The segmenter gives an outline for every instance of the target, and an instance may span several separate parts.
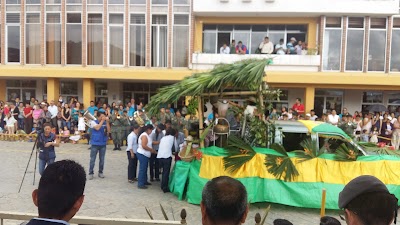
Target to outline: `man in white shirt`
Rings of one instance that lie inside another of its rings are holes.
[[[54,104],[54,100],[52,100],[51,102],[50,100],[50,105],[48,106],[48,110],[51,114],[51,123],[52,127],[56,128],[56,131],[58,131],[57,122],[58,107]]]
[[[260,50],[261,48],[261,54],[272,54],[274,50],[274,46],[272,42],[269,41],[269,37],[265,37],[263,42],[260,43],[259,48]]]
[[[284,40],[282,39],[280,39],[279,44],[278,43],[275,47],[276,54],[281,55],[285,55],[285,54],[287,50],[287,48],[285,44],[284,45]]]
[[[128,159],[128,183],[132,183],[137,180],[136,173],[137,175],[137,166],[138,160],[136,156],[136,154],[138,146],[138,141],[139,125],[135,124],[132,128],[131,133],[128,135],[127,140],[127,146],[126,150]]]
[[[171,167],[172,159],[172,149],[174,149],[178,145],[176,139],[175,140],[176,131],[175,129],[169,128],[166,132],[166,136],[164,136],[161,140],[159,145],[159,149],[157,154],[157,158],[159,161],[160,168],[162,168],[162,172],[161,189],[162,189],[164,193],[170,192],[168,185],[169,181],[169,176]]]
[[[332,110],[331,114],[329,115],[328,116],[328,122],[335,126],[337,126],[339,122],[340,117],[337,115],[336,110]]]
[[[220,49],[220,54],[230,54],[230,48],[228,47],[226,43],[224,43],[222,47]]]

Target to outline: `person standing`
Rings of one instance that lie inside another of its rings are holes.
[[[122,118],[118,111],[119,110],[114,110],[114,112],[110,120],[111,126],[111,133],[114,145],[115,146],[113,150],[121,150],[121,146],[122,134],[122,130],[124,127],[122,122]]]
[[[59,147],[59,142],[55,134],[51,132],[52,127],[50,123],[45,123],[43,126],[43,132],[39,134],[38,144],[39,150],[39,172],[42,176],[44,169],[45,171],[45,167],[53,163],[54,163],[56,156],[54,147]]]
[[[230,54],[236,54],[236,44],[235,40],[232,40],[230,47]]]
[[[24,130],[24,106],[23,102],[20,102],[18,105],[19,114],[18,115],[18,129]]]
[[[151,132],[150,137],[152,140],[152,147],[156,152],[155,154],[151,154],[151,156],[149,161],[150,167],[150,181],[153,182],[155,178],[156,181],[160,181],[159,176],[160,167],[159,166],[159,162],[157,158],[157,153],[159,149],[159,145],[161,140],[164,136],[164,132],[165,126],[162,124],[158,124],[160,125],[157,125],[156,129]]]
[[[32,113],[33,115],[33,109],[30,104],[31,103],[27,102],[23,112],[24,118],[24,129],[26,134],[28,134],[32,132],[33,122],[33,118]]]
[[[222,47],[220,49],[220,54],[230,54],[230,46],[229,48],[225,42]]]
[[[62,112],[61,115],[63,120],[62,122],[62,126],[65,127],[65,126],[69,129],[67,130],[71,130],[71,109],[70,109],[68,104],[66,102],[63,109],[62,108]]]
[[[153,127],[153,126],[149,124],[142,128],[142,132],[139,137],[138,144],[137,156],[140,163],[139,167],[138,182],[138,188],[141,189],[147,189],[146,185],[150,185],[152,184],[147,181],[147,171],[149,158],[150,158],[152,153],[156,154],[156,152],[152,147],[152,141],[150,136],[148,136],[152,133]]]
[[[180,115],[182,114],[180,112],[179,110],[177,111],[175,116],[171,118],[172,127],[175,129],[176,129],[180,132],[184,132],[184,128],[186,127],[186,121],[184,117]]]
[[[282,39],[280,39],[279,44],[276,44],[275,47],[276,54],[281,55],[285,55],[287,50],[287,48],[285,44],[284,45],[284,40]]]
[[[138,144],[138,139],[139,129],[140,127],[136,124],[131,127],[131,133],[128,135],[127,140],[128,142],[126,150],[128,159],[128,182],[130,183],[134,183],[132,182],[137,181],[137,175],[136,177],[137,171],[137,167],[138,159],[136,155],[137,154]]]
[[[95,162],[98,152],[99,154],[99,170],[98,175],[100,178],[104,178],[103,172],[104,168],[104,162],[106,150],[106,147],[108,139],[108,133],[110,130],[110,125],[108,117],[105,116],[105,110],[99,110],[99,114],[98,119],[90,122],[91,134],[91,144],[90,161],[89,176],[89,180],[92,180],[94,177],[94,170]]]
[[[241,42],[243,41],[239,41],[237,46],[236,47],[236,53],[242,55],[243,55],[247,54],[247,47]]]
[[[87,108],[87,109],[91,115],[94,115],[94,111],[99,109],[98,108],[97,106],[96,108],[94,101],[91,101],[90,103],[90,107]]]
[[[269,37],[265,37],[263,42],[260,43],[259,48],[261,52],[261,54],[272,54],[274,50],[274,46],[272,42],[269,41]]]
[[[58,113],[58,107],[54,104],[54,100],[51,100],[50,103],[49,107],[48,105],[48,110],[51,114],[51,124],[55,129],[56,127],[56,131],[58,131],[57,117]]]
[[[336,112],[336,110],[332,110],[331,114],[329,115],[328,116],[328,122],[333,125],[336,126],[338,126],[340,119]]]
[[[162,172],[161,189],[162,189],[164,193],[170,192],[168,185],[169,183],[169,176],[171,167],[172,159],[172,151],[175,151],[175,146],[178,146],[175,137],[176,133],[175,129],[169,128],[166,132],[166,136],[164,136],[161,140],[159,145],[159,149],[157,155],[157,159],[159,160],[160,168],[162,168]]]
[[[16,121],[15,125],[14,126],[14,131],[17,131],[19,126],[18,119],[19,114],[19,110],[14,103],[10,103],[10,112],[12,116],[13,116]]]
[[[395,148],[395,150],[399,150],[400,140],[400,116],[398,116],[396,121],[393,124],[393,129],[394,131],[392,133],[392,146],[396,147]]]
[[[293,110],[299,114],[304,114],[305,110],[304,108],[304,104],[301,103],[301,99],[300,98],[296,98],[296,101],[292,108]]]

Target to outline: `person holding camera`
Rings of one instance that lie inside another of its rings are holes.
[[[110,131],[110,127],[109,118],[105,114],[104,110],[100,109],[98,112],[98,119],[90,121],[91,135],[91,146],[90,161],[89,176],[89,180],[92,180],[94,177],[94,168],[97,155],[99,152],[99,168],[98,175],[100,178],[104,178],[103,172],[107,141],[108,141],[108,135]]]
[[[38,136],[39,158],[39,172],[42,176],[44,169],[45,171],[45,167],[53,163],[54,163],[56,156],[54,147],[59,147],[59,142],[57,139],[55,134],[51,132],[51,128],[52,128],[50,123],[45,123],[43,126],[43,132],[39,133]]]

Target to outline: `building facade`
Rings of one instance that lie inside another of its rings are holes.
[[[351,112],[359,111],[371,104],[384,104],[395,110],[400,104],[400,29],[399,0],[337,0],[333,2],[326,0],[305,0],[294,3],[289,0],[1,0],[0,25],[1,36],[0,41],[0,100],[11,100],[17,97],[26,100],[35,97],[39,99],[57,99],[60,94],[67,100],[73,96],[86,105],[92,100],[109,103],[120,100],[125,101],[131,98],[146,102],[160,87],[180,80],[194,72],[209,70],[219,63],[228,63],[247,58],[266,58],[271,56],[254,54],[264,37],[268,36],[275,46],[282,38],[285,45],[292,37],[308,43],[307,55],[274,55],[274,64],[267,68],[266,80],[271,87],[283,90],[284,95],[276,106],[291,106],[296,98],[303,98],[307,111],[314,108],[319,115],[329,109],[340,111],[345,107]],[[241,41],[247,46],[248,54],[244,55],[220,55],[219,50],[223,43],[229,44],[232,40]]]

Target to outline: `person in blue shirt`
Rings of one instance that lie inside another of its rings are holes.
[[[291,39],[290,37],[290,42],[287,43],[287,54],[296,54],[295,48],[295,44],[296,40],[293,36]]]
[[[94,101],[91,101],[90,103],[90,107],[87,108],[89,109],[87,109],[91,115],[94,115],[95,112],[93,111],[98,110],[98,107],[96,107]]]
[[[134,106],[133,108],[131,102],[128,102],[127,106],[129,107],[128,115],[129,117],[133,117],[135,110]]]
[[[40,175],[42,175],[45,169],[45,167],[53,163],[54,163],[56,156],[54,147],[59,147],[59,142],[54,133],[51,132],[51,124],[46,122],[43,126],[43,133],[40,133],[38,138],[38,145],[40,150],[39,153],[39,171]]]

